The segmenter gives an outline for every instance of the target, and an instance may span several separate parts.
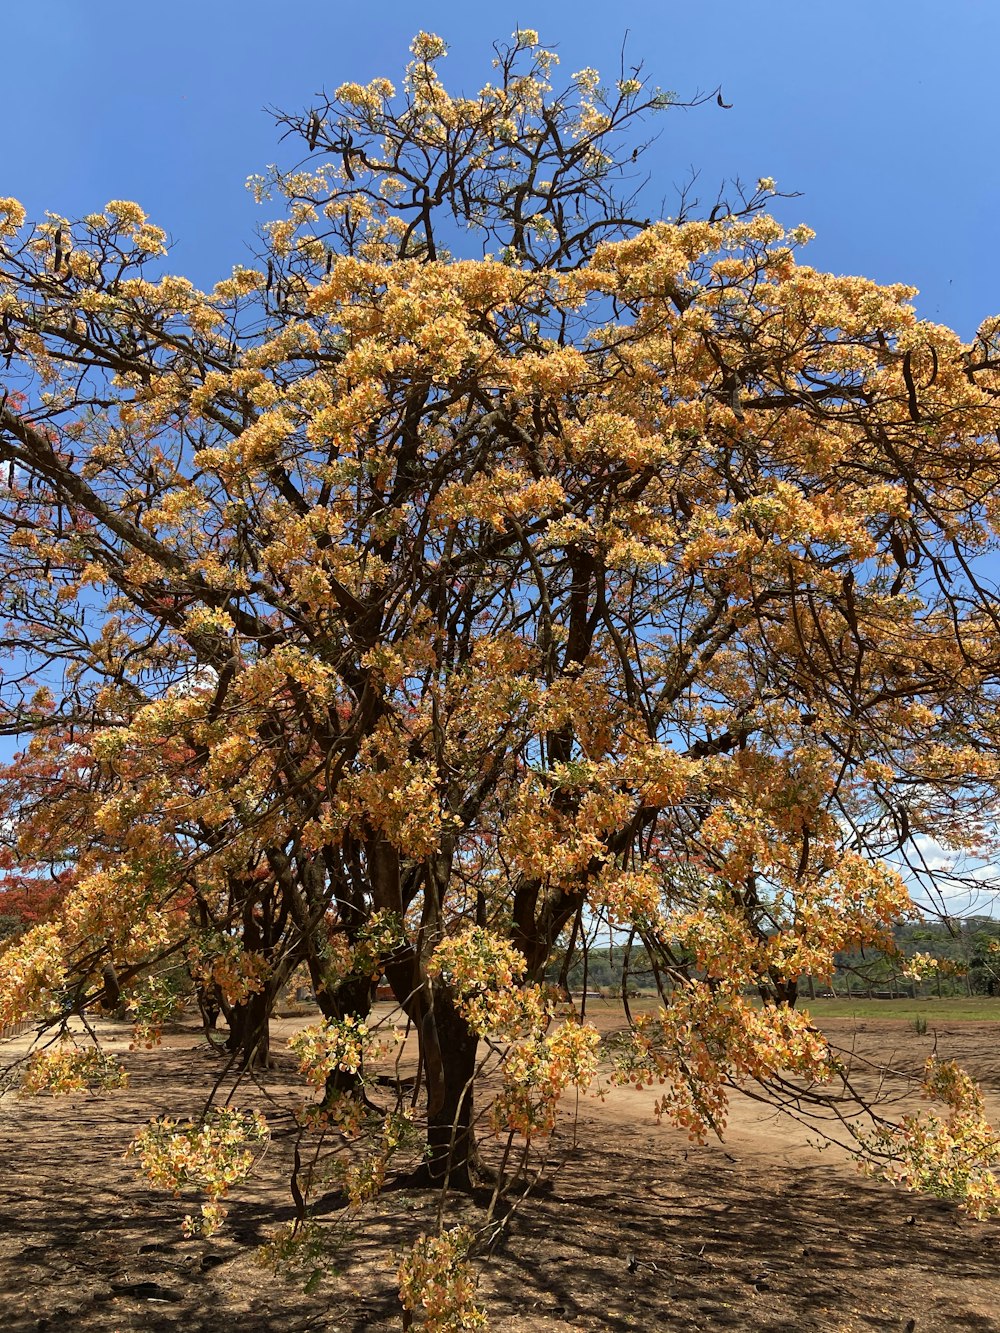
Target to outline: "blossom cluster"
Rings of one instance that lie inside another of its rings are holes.
[[[299,1069],[310,1082],[317,1086],[324,1086],[328,1077],[336,1071],[358,1075],[366,1060],[385,1053],[393,1043],[401,1040],[401,1034],[395,1029],[390,1029],[390,1036],[383,1031],[370,1029],[363,1019],[355,1015],[348,1015],[340,1019],[325,1019],[321,1022],[302,1029],[289,1039],[289,1047],[299,1060]]]
[[[440,941],[428,964],[428,976],[443,983],[452,993],[464,1017],[479,1035],[497,1034],[513,1029],[522,1030],[527,1019],[540,1016],[542,1011],[538,989],[519,984],[525,969],[524,956],[506,940],[481,927],[473,927]]]
[[[125,1155],[137,1157],[146,1176],[154,1187],[168,1189],[176,1195],[192,1190],[204,1192],[209,1197],[202,1206],[200,1222],[189,1215],[183,1223],[187,1234],[212,1235],[222,1225],[226,1212],[220,1201],[234,1185],[248,1176],[268,1141],[269,1131],[264,1117],[257,1112],[245,1112],[231,1106],[209,1111],[200,1121],[177,1122],[167,1116],[154,1120],[136,1136]]]
[[[656,1114],[687,1130],[693,1140],[701,1142],[711,1133],[721,1134],[726,1124],[729,1080],[749,1077],[763,1082],[781,1072],[794,1072],[813,1082],[828,1079],[833,1071],[828,1043],[812,1024],[807,1014],[783,1005],[757,1006],[731,985],[714,986],[695,981],[675,991],[670,1004],[655,1016],[641,1016],[619,1050],[614,1081],[642,1087],[659,1084],[666,1089],[656,1102]]]
[[[501,1070],[501,1088],[490,1109],[490,1124],[496,1133],[516,1133],[527,1139],[550,1134],[555,1126],[558,1106],[563,1093],[571,1086],[582,1091],[589,1087],[597,1073],[597,1059],[600,1037],[594,1026],[567,1020],[547,1036],[535,1033],[513,1042],[504,1055]]]
[[[398,1271],[400,1301],[406,1311],[421,1311],[425,1333],[458,1333],[462,1330],[485,1329],[488,1325],[485,1313],[476,1303],[476,1285],[468,1259],[474,1237],[467,1228],[458,1226],[443,1231],[437,1236],[421,1235],[401,1260]]]
[[[953,1062],[930,1058],[925,1068],[922,1090],[924,1098],[945,1104],[946,1115],[924,1112],[905,1116],[897,1125],[880,1126],[867,1134],[858,1134],[859,1167],[864,1173],[904,1188],[956,1200],[969,1214],[980,1219],[1000,1216],[1000,1137],[986,1118],[983,1096],[977,1084]]]
[[[50,1049],[34,1052],[25,1064],[20,1087],[23,1095],[37,1095],[43,1093],[58,1095],[122,1088],[128,1084],[128,1073],[114,1056],[94,1047],[82,1049],[70,1041],[62,1041]]]
[[[0,953],[0,1028],[16,1023],[42,1009],[56,998],[64,985],[66,977],[65,951],[58,926],[52,922],[32,928],[8,944]]]

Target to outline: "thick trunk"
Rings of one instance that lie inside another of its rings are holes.
[[[196,983],[195,991],[198,1007],[201,1014],[204,1026],[207,1031],[215,1031],[222,1007],[217,986]]]
[[[240,1069],[265,1069],[270,1067],[269,1034],[269,1017],[274,996],[268,988],[250,996],[246,1003],[234,1005],[229,1021],[230,1031],[225,1046],[228,1051],[240,1054]]]
[[[797,980],[783,978],[779,976],[772,975],[768,980],[761,980],[758,984],[758,991],[765,1006],[769,1004],[794,1008],[798,997],[798,985]]]
[[[798,984],[796,979],[777,979],[775,983],[775,996],[778,1004],[794,1008],[798,997]]]
[[[118,1021],[125,1021],[128,1017],[127,1008],[123,1000],[116,970],[112,962],[107,962],[102,971],[102,976],[104,983],[104,995],[101,1001],[102,1009],[113,1014]]]
[[[439,995],[435,1001],[433,1013],[422,1025],[422,1042],[428,1101],[427,1156],[413,1183],[468,1191],[472,1188],[476,1159],[476,1146],[473,1125],[473,1086],[479,1037],[447,999]]]

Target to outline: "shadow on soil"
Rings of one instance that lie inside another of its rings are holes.
[[[678,1138],[632,1122],[616,1130],[605,1121],[580,1119],[578,1149],[556,1136],[552,1186],[516,1206],[499,1241],[479,1265],[481,1295],[497,1331],[519,1333],[550,1329],[771,1331],[1000,1330],[999,1228],[966,1220],[949,1204],[897,1194],[817,1156],[816,1165],[765,1168],[716,1148],[685,1148]],[[341,1231],[341,1280],[324,1281],[311,1297],[252,1263],[250,1251],[293,1214],[287,1187],[287,1144],[277,1139],[257,1181],[232,1196],[229,1223],[216,1240],[184,1239],[179,1223],[192,1203],[148,1192],[123,1152],[137,1126],[154,1114],[191,1115],[219,1072],[217,1058],[177,1049],[126,1056],[134,1075],[130,1088],[107,1097],[0,1102],[0,1327],[9,1332],[183,1329],[203,1333],[232,1326],[255,1333],[354,1333],[401,1328],[392,1257],[434,1224],[436,1200],[425,1194],[400,1191],[354,1232],[344,1229],[340,1197],[328,1194],[315,1210],[324,1223]],[[293,1095],[280,1069],[254,1101],[272,1112]],[[455,1200],[450,1216],[474,1225],[481,1213],[469,1200]]]

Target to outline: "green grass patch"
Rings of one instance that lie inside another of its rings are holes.
[[[959,1022],[1000,1022],[1000,997],[930,997],[914,999],[870,1000],[863,997],[811,1000],[800,995],[797,1008],[808,1011],[820,1024],[825,1019],[874,1019],[906,1022],[925,1021],[929,1030],[936,1025]],[[624,1023],[624,1010],[621,999],[587,996],[586,1013],[593,1020],[619,1015]],[[643,995],[630,999],[629,1007],[633,1017],[654,1014],[660,1009],[660,1001],[655,996]]]
[[[811,1000],[800,996],[799,1006],[819,1021],[828,1018],[854,1018],[899,1020],[911,1022],[920,1019],[926,1020],[929,1029],[936,1024],[967,1021],[1000,1023],[1000,997],[959,997],[882,1000],[869,1000],[861,997]]]

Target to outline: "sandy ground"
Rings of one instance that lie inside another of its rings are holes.
[[[652,1119],[653,1093],[616,1090],[603,1101],[581,1098],[575,1122],[567,1118],[552,1141],[550,1177],[514,1214],[496,1251],[478,1263],[481,1296],[496,1330],[818,1330],[1000,1330],[1000,1223],[973,1223],[948,1203],[899,1193],[861,1178],[839,1147],[816,1151],[820,1131],[742,1097],[734,1100],[725,1143],[699,1147]],[[340,1237],[338,1271],[309,1295],[254,1264],[252,1253],[275,1225],[293,1216],[288,1190],[289,1142],[277,1135],[256,1177],[232,1193],[228,1226],[213,1240],[185,1240],[178,1224],[192,1202],[149,1191],[123,1152],[138,1125],[155,1114],[195,1115],[221,1068],[192,1025],[169,1033],[161,1050],[128,1052],[128,1029],[106,1025],[111,1049],[121,1049],[132,1076],[129,1088],[99,1097],[4,1099],[0,1105],[0,1330],[225,1330],[399,1330],[393,1255],[434,1224],[437,1200],[427,1194],[395,1192],[347,1233],[336,1195],[318,1202],[324,1226]],[[870,1062],[888,1067],[880,1088],[900,1109],[912,1103],[909,1082],[930,1052],[960,1060],[984,1082],[995,1118],[1000,1121],[1000,1026],[990,1023],[952,1023],[921,1036],[906,1021],[826,1021],[831,1039],[854,1054],[856,1080],[869,1093],[877,1084]],[[301,1094],[281,1043],[298,1023],[286,1019],[275,1024],[278,1066],[256,1090],[239,1092],[240,1105],[257,1104],[281,1124],[281,1111]],[[482,1202],[456,1198],[448,1216],[476,1224]],[[611,1007],[588,1015],[610,1032],[621,1020]],[[23,1038],[0,1047],[4,1062],[25,1047]]]

